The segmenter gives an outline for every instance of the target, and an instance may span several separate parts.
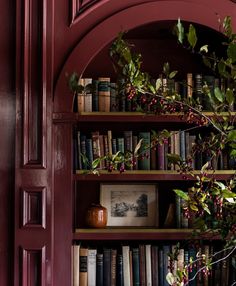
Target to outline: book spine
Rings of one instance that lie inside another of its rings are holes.
[[[111,249],[109,248],[105,248],[103,251],[103,285],[106,286],[111,286]]]
[[[133,285],[135,286],[139,286],[140,284],[140,278],[139,261],[139,248],[133,248],[132,251],[132,259],[133,263],[132,267],[133,277]]]
[[[117,256],[117,262],[116,277],[116,285],[119,286],[124,286],[124,281],[123,266],[123,255],[118,253]]]
[[[92,100],[92,110],[96,112],[99,111],[99,104],[98,91],[98,87],[99,81],[97,80],[93,80],[92,84],[93,84]]]
[[[111,286],[116,286],[116,276],[117,260],[117,251],[116,249],[112,249],[111,252]]]
[[[163,144],[158,144],[157,147],[157,169],[160,170],[165,170],[165,155],[164,151],[165,145]]]
[[[151,262],[151,245],[149,244],[147,245],[145,245],[145,251],[146,267],[146,285],[148,286],[152,286],[152,279]]]
[[[141,244],[139,245],[140,259],[140,286],[146,286],[146,268],[145,251],[145,245]]]
[[[97,249],[88,249],[88,285],[91,286],[96,286],[96,261]]]
[[[81,153],[82,169],[86,170],[87,169],[88,169],[87,157],[86,152],[86,135],[82,134],[81,135],[80,137],[81,139],[80,143],[81,147]]]
[[[124,283],[124,286],[131,286],[130,279],[131,275],[130,277],[130,270],[129,253],[129,246],[125,246],[127,245],[123,246],[122,247],[123,264]]]
[[[80,245],[74,245],[72,246],[73,252],[73,277],[72,281],[73,281],[72,285],[75,286],[79,286],[79,276],[80,268],[79,264],[80,260]]]
[[[106,77],[105,78],[101,77],[97,79],[99,80],[98,88],[99,104],[99,111],[102,112],[110,112],[110,78]]]
[[[163,286],[169,286],[169,284],[166,279],[166,275],[169,273],[170,269],[169,270],[170,264],[170,260],[169,256],[170,250],[170,245],[163,245],[163,275],[164,281]]]
[[[90,138],[86,138],[86,156],[88,160],[88,164],[90,168],[91,167],[93,159],[93,152],[92,143],[92,139]]]
[[[139,140],[143,140],[142,143],[140,150],[141,154],[141,158],[139,161],[139,170],[150,170],[150,142],[151,144],[150,137],[150,132],[139,132]]]
[[[87,286],[88,280],[87,264],[88,258],[88,249],[86,248],[80,248],[80,254],[79,271],[79,286]]]
[[[113,112],[119,111],[119,102],[117,90],[117,84],[113,82],[111,82],[110,85],[110,106],[111,104],[110,109],[110,111]]]
[[[151,266],[152,270],[152,285],[154,286],[158,286],[159,284],[159,271],[158,266],[159,268],[158,253],[158,246],[156,245],[152,245],[151,248],[151,258],[152,262]]]
[[[78,148],[77,146],[78,154],[78,169],[80,170],[82,169],[82,165],[81,152],[81,144],[80,131],[77,131],[77,140]]]
[[[96,266],[96,286],[103,286],[103,253],[97,253]]]
[[[87,112],[92,112],[92,78],[84,78],[84,111]]]

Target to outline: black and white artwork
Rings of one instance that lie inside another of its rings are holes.
[[[101,184],[100,197],[100,203],[107,208],[108,212],[108,226],[157,226],[158,216],[157,189],[156,185],[150,184]]]

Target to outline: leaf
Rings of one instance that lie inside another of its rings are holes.
[[[221,182],[217,181],[215,181],[215,183],[217,186],[221,188],[221,190],[225,190],[226,189],[225,185]]]
[[[77,92],[78,84],[79,77],[77,73],[75,72],[73,73],[72,74],[69,79],[69,82],[68,82],[70,90],[74,92]]]
[[[173,285],[175,283],[175,279],[174,275],[170,272],[166,275],[166,279],[169,285]]]
[[[139,140],[138,144],[136,146],[134,151],[134,155],[137,155],[139,150],[141,147],[143,140],[142,138],[141,140]]]
[[[218,101],[222,103],[224,100],[224,98],[223,94],[219,88],[220,87],[215,87],[214,89],[214,93],[215,97],[219,100]]]
[[[227,139],[230,141],[235,141],[236,139],[236,130],[231,130],[228,134]]]
[[[231,158],[235,158],[236,156],[236,150],[234,148],[232,151],[231,149],[230,156]]]
[[[210,162],[207,162],[202,166],[201,171],[202,172],[209,168],[210,164]]]
[[[185,192],[181,190],[177,189],[172,190],[180,197],[186,201],[190,200],[189,199],[189,195]]]
[[[175,77],[175,75],[179,72],[177,71],[172,71],[169,75],[170,80],[171,79]]]
[[[203,209],[210,215],[211,213],[207,205],[206,204],[202,204]]]
[[[156,81],[156,88],[157,92],[161,87],[162,85],[162,81],[159,77]]]
[[[200,52],[204,52],[208,53],[208,45],[205,45],[200,48]]]
[[[234,94],[232,89],[227,88],[226,93],[225,97],[226,95],[226,100],[229,105],[232,105],[234,102]]]
[[[198,206],[197,208],[196,204],[190,203],[189,206],[190,209],[197,212],[198,210]]]
[[[168,76],[170,71],[170,67],[168,62],[166,62],[165,64],[164,62],[163,69],[163,73],[167,76]]]
[[[231,60],[232,63],[236,62],[236,43],[230,43],[227,49],[227,55]]]
[[[184,28],[180,19],[179,17],[178,20],[178,21],[176,26],[177,30],[178,41],[182,44],[183,44],[184,36]]]
[[[169,154],[168,152],[167,157],[168,161],[171,163],[177,164],[178,163],[182,160],[181,159],[180,155],[176,154]]]
[[[194,48],[197,42],[197,37],[195,28],[191,23],[189,26],[189,31],[187,35],[187,38],[189,43],[192,48]]]

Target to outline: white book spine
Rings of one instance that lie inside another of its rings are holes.
[[[97,249],[88,249],[88,262],[87,260],[88,265],[87,270],[88,268],[88,286],[96,286],[96,261]]]
[[[146,283],[147,281],[146,285],[148,286],[152,286],[152,277],[151,260],[151,245],[145,245],[145,251],[146,267]]]
[[[124,286],[131,286],[130,279],[130,271],[129,254],[129,246],[122,246],[123,265],[124,281]]]

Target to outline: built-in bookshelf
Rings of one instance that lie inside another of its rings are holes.
[[[144,131],[150,141],[153,129],[157,133],[164,128],[177,134],[184,133],[184,144],[179,139],[167,142],[168,152],[173,146],[173,142],[178,141],[177,148],[181,153],[181,145],[185,150],[185,156],[190,145],[195,143],[199,132],[193,131],[189,133],[180,132],[195,123],[188,124],[183,113],[163,114],[156,114],[140,113],[121,95],[117,95],[115,77],[104,69],[110,70],[106,61],[101,63],[98,55],[88,65],[81,76],[81,85],[85,88],[84,92],[74,96],[74,101],[70,106],[71,110],[60,108],[60,112],[53,112],[53,119],[58,133],[69,139],[62,142],[58,136],[53,140],[58,144],[55,163],[56,167],[56,176],[55,185],[60,189],[64,188],[67,210],[63,212],[63,207],[57,214],[58,218],[64,216],[61,226],[56,229],[55,233],[61,235],[61,246],[65,241],[65,245],[72,247],[71,280],[76,285],[75,280],[79,280],[80,272],[84,274],[82,280],[87,281],[89,274],[87,260],[83,257],[88,256],[89,250],[93,250],[92,258],[97,267],[108,260],[101,258],[108,250],[110,258],[112,250],[116,250],[116,262],[128,257],[130,270],[136,262],[132,260],[133,255],[144,246],[144,255],[149,271],[143,275],[151,277],[160,274],[159,268],[155,268],[152,259],[152,249],[156,249],[155,256],[160,265],[165,256],[167,270],[168,268],[168,260],[167,249],[170,254],[174,245],[180,244],[182,251],[189,255],[190,245],[203,244],[202,250],[208,252],[214,251],[213,246],[220,244],[218,233],[208,233],[201,235],[197,231],[194,236],[191,222],[187,227],[178,224],[177,208],[177,200],[172,188],[182,188],[187,191],[195,178],[187,174],[180,174],[177,168],[172,168],[166,165],[162,168],[157,162],[160,150],[156,147],[155,154],[151,153],[146,156],[150,162],[148,167],[128,168],[122,173],[118,170],[108,171],[105,164],[99,170],[99,174],[92,174],[87,166],[83,166],[79,161],[81,150],[77,149],[83,144],[81,135],[86,137],[85,146],[93,156],[90,161],[98,156],[105,155],[107,151],[106,142],[108,135],[115,139],[116,148],[110,151],[113,155],[118,148],[118,137],[124,142],[126,131],[139,139]],[[102,228],[91,228],[86,225],[86,211],[91,204],[100,202],[101,184],[156,184],[159,203],[155,206],[159,214],[159,225],[135,227],[109,226]],[[206,80],[211,80],[212,85],[227,88],[227,84],[217,77],[206,78],[209,74],[195,59],[186,57],[186,65],[181,65],[180,77],[174,82],[166,82],[166,88],[173,88],[185,97],[191,96],[196,99],[204,106],[205,114],[210,117],[214,115],[207,109],[207,102],[202,102],[201,94],[197,92]],[[163,39],[163,29],[161,38],[155,38],[152,33],[141,33],[152,39],[143,39],[138,36],[135,40],[147,52],[150,41],[156,46],[161,42],[162,48],[154,67],[152,58],[146,66],[151,67],[153,78],[157,78],[161,71],[161,59],[165,49],[173,44],[173,49],[167,50],[174,60],[174,68],[178,68],[179,60],[185,56],[174,45],[175,40]],[[213,175],[217,180],[226,180],[234,176],[234,169],[230,170],[228,162],[225,166],[220,165],[215,172],[208,170],[209,176]],[[93,138],[101,136],[103,142],[99,147],[101,152],[97,154],[91,149]],[[101,274],[98,279],[102,285],[112,285],[109,279],[114,279],[114,275],[101,279]],[[58,191],[55,195],[58,205],[63,206],[63,199]],[[218,268],[215,272],[214,280],[222,279],[222,272]],[[80,249],[83,249],[82,268],[80,270]],[[159,282],[160,286],[167,282],[162,279],[167,273],[161,272],[163,276]],[[195,161],[193,174],[200,174]],[[210,285],[211,275],[204,282],[204,286]],[[151,160],[155,155],[156,163],[151,166]],[[133,279],[134,275],[131,270],[128,279]],[[128,250],[122,246],[127,246],[129,250],[129,255],[122,252]],[[177,50],[178,56],[178,62],[173,55]],[[193,143],[187,140],[191,136],[193,136]],[[190,90],[186,86],[190,84],[194,88]],[[66,152],[65,163],[61,159]],[[99,106],[99,98],[102,99],[103,104]],[[63,226],[66,233],[60,234]],[[68,250],[66,254],[62,254],[68,259]],[[226,272],[230,269],[230,261]],[[162,151],[164,159],[166,153]],[[121,272],[120,268],[114,272]],[[164,247],[166,252],[163,257]],[[186,82],[185,86],[180,83]],[[66,182],[62,180],[63,175]],[[113,285],[124,285],[119,283]],[[136,36],[135,31],[132,36]],[[109,262],[109,267],[113,267]],[[152,281],[153,285],[158,285]]]

